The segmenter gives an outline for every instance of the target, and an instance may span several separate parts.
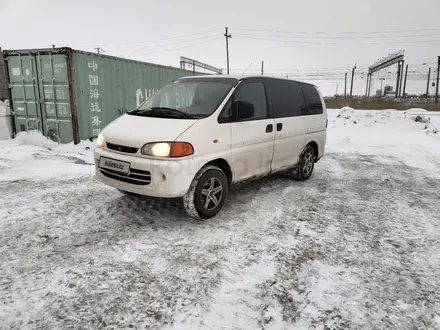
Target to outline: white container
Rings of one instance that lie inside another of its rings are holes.
[[[13,118],[10,109],[9,105],[9,101],[5,101],[5,102],[0,101],[0,140],[8,140],[13,138]]]

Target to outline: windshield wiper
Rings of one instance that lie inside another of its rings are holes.
[[[151,107],[150,110],[151,108],[150,112],[161,112],[177,114],[184,118],[192,119],[196,118],[194,116],[189,113],[177,109],[165,107]]]

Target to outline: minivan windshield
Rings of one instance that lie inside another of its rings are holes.
[[[159,117],[186,119],[203,118],[210,116],[217,108],[231,89],[237,82],[229,79],[209,79],[198,80],[194,78],[192,79],[182,80],[171,84],[161,89],[150,98],[143,103],[136,109],[127,113],[131,115]]]

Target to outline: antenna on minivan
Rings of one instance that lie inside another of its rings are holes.
[[[251,67],[252,63],[250,63],[250,64],[244,71],[240,77],[240,79],[241,79],[248,69]]]

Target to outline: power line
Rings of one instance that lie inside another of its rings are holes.
[[[287,40],[280,40],[267,38],[249,37],[238,34],[236,34],[236,36],[243,39],[247,39],[258,40],[275,42],[290,43],[310,44],[325,45],[335,45],[338,43],[334,42],[317,42],[309,41]],[[389,41],[379,42],[357,43],[360,44],[364,45],[371,44],[402,44],[419,43],[423,43],[440,42],[440,38],[435,40],[431,40],[409,41],[401,41],[395,42]]]
[[[290,36],[284,35],[285,36],[276,35],[269,35],[247,34],[236,34],[239,36],[262,37],[277,38],[282,38],[305,39],[321,39],[325,40],[334,39],[375,39],[398,38],[420,37],[435,36],[440,36],[440,32],[435,34],[429,34],[407,35],[403,35],[381,36],[315,36],[312,37],[308,36]]]
[[[310,44],[321,44],[336,45],[336,43],[334,42],[318,42],[308,41],[288,40],[279,40],[266,38],[252,37],[244,35],[236,34],[237,37],[244,39],[249,39],[258,40],[271,41],[278,42],[291,43]]]
[[[83,44],[78,46],[83,46],[87,47],[94,46],[115,46],[124,45],[139,44],[155,42],[160,41],[169,40],[187,37],[203,34],[212,33],[220,30],[218,27],[217,29],[201,32],[183,35],[157,39],[140,41],[132,42],[119,43],[107,44],[91,44],[87,45]]]
[[[398,33],[419,32],[436,31],[440,31],[440,26],[439,28],[417,29],[410,30],[406,30],[372,31],[336,31],[331,33],[348,34],[375,34],[394,33]],[[328,31],[303,31],[269,30],[259,29],[239,28],[234,28],[234,30],[241,31],[239,30],[246,31],[264,32],[275,33],[281,33],[302,34],[328,34]]]
[[[410,41],[406,41],[388,42],[381,42],[361,43],[362,44],[368,44],[372,45],[377,44],[383,45],[381,44],[404,44],[421,43],[427,43],[436,42],[440,42],[440,39],[436,39],[434,40],[428,40]]]
[[[164,52],[181,49],[190,47],[201,44],[205,44],[216,40],[220,40],[219,39],[217,36],[208,40],[191,44],[178,47],[173,47],[170,49],[168,49],[156,51],[144,53],[131,54],[134,55],[147,55],[151,54]]]
[[[146,49],[160,47],[164,46],[168,46],[178,44],[199,40],[216,37],[216,35],[207,35],[209,36],[205,36],[192,39],[184,40],[171,43],[167,43],[155,45],[146,46],[135,49],[137,50]]]

